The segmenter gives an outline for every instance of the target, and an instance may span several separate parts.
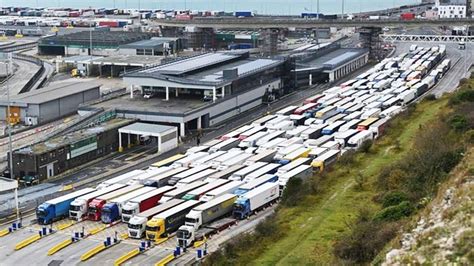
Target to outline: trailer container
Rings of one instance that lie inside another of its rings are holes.
[[[191,167],[195,167],[203,165],[210,165],[210,164],[214,159],[223,155],[227,153],[226,151],[217,151],[195,161],[190,164]]]
[[[340,143],[342,149],[343,148],[346,146],[346,145],[349,139],[355,135],[359,132],[355,129],[349,129],[347,130],[342,132],[338,132],[334,134],[334,139],[335,141]]]
[[[222,171],[229,168],[230,167],[236,165],[242,165],[246,161],[254,155],[251,153],[243,153],[236,156],[235,157],[224,162],[217,167],[217,170]]]
[[[174,162],[171,166],[171,167],[175,168],[182,167],[186,167],[186,168],[190,167],[190,164],[195,161],[205,157],[209,155],[209,153],[207,152],[198,152],[196,153],[187,155],[187,156],[181,159]]]
[[[354,136],[350,139],[349,140],[347,144],[347,147],[351,149],[357,149],[365,142],[373,139],[373,132],[370,130],[363,130],[356,135]]]
[[[229,178],[229,180],[238,181],[242,181],[246,175],[259,169],[269,164],[265,162],[257,162],[253,164],[239,170],[232,174]]]
[[[302,144],[294,144],[287,147],[283,148],[279,150],[278,151],[274,158],[274,160],[278,162],[284,158],[287,155],[291,153],[300,148],[304,147],[304,145]]]
[[[181,159],[185,157],[187,155],[181,154],[177,154],[168,158],[157,162],[152,164],[151,166],[153,167],[157,167],[157,168],[166,166],[170,166],[176,161]]]
[[[179,180],[176,185],[178,188],[189,184],[198,181],[203,181],[207,179],[208,177],[217,172],[217,170],[213,169],[207,169],[203,171],[201,171],[183,179]]]
[[[276,112],[277,115],[280,116],[286,116],[292,114],[295,110],[299,108],[298,106],[290,106],[286,107]],[[268,128],[268,125],[267,126]]]
[[[338,132],[344,132],[351,129],[356,129],[358,125],[362,120],[358,119],[353,119],[349,121],[348,121],[338,129]]]
[[[239,197],[236,201],[233,208],[233,217],[241,220],[249,216],[256,211],[267,206],[277,200],[279,196],[279,185],[276,183],[265,183],[246,193]]]
[[[198,200],[208,192],[224,185],[233,181],[229,180],[223,179],[217,179],[212,181],[211,181],[207,184],[192,191],[190,191],[185,195],[181,198],[184,200]]]
[[[241,133],[237,139],[241,141],[253,135],[258,133],[259,132],[267,130],[265,126],[256,126],[251,129]]]
[[[404,92],[399,95],[398,94],[398,98],[403,105],[405,105],[412,101],[416,98],[416,90],[411,90],[411,89]]]
[[[373,132],[373,138],[375,139],[377,138],[384,133],[384,130],[390,119],[391,118],[387,117],[379,120],[370,126],[369,129],[370,130]]]
[[[256,151],[257,154],[265,152],[271,150],[277,150],[278,145],[288,140],[285,138],[276,138],[272,140],[259,146],[259,147]]]
[[[257,154],[247,159],[243,164],[248,166],[253,164],[257,162],[269,162],[273,161],[273,159],[277,152],[275,148],[275,150],[268,150]]]
[[[322,172],[331,164],[337,160],[340,154],[340,150],[328,150],[328,151],[321,155],[322,156],[317,157],[312,161],[311,165],[315,171]]]
[[[245,152],[240,149],[236,148],[236,149],[229,150],[227,153],[220,156],[212,160],[210,164],[212,167],[216,169],[225,162]]]
[[[256,120],[252,122],[252,125],[257,126],[262,126],[266,124],[268,122],[278,117],[276,116],[278,115],[267,115],[263,117]]]
[[[246,131],[254,127],[253,125],[246,125],[242,127],[224,135],[220,137],[220,140],[224,140],[222,141],[232,138],[237,138],[241,133]]]
[[[116,177],[106,180],[99,184],[96,188],[97,190],[101,190],[110,186],[114,184],[124,184],[124,185],[128,182],[133,178],[146,172],[143,170],[133,170],[131,171]]]
[[[189,211],[201,203],[201,202],[194,200],[190,200],[185,202],[152,217],[153,218],[146,223],[146,237],[147,239],[156,241],[163,237],[166,237],[170,234],[177,230],[180,226],[184,224],[185,219],[185,215],[189,213]]]
[[[36,208],[36,212],[37,220],[39,224],[49,224],[55,221],[68,216],[70,204],[72,202],[77,198],[95,191],[95,189],[91,188],[85,188],[56,198],[45,202],[41,204]]]
[[[219,171],[210,176],[209,177],[210,180],[217,179],[227,179],[234,173],[244,168],[246,166],[244,165],[234,165],[222,171]]]
[[[312,117],[314,115],[315,109],[314,110],[308,111],[304,114],[300,115],[296,115],[294,114],[290,115],[290,121],[294,123],[292,124],[295,126],[300,126],[304,125],[304,123],[308,117]]]
[[[301,133],[308,129],[310,127],[306,126],[299,126],[291,130],[287,131],[285,137],[288,139],[295,137],[300,137]]]
[[[290,117],[285,115],[281,115],[276,118],[266,123],[265,126],[270,130],[277,130],[278,125],[285,121],[290,121]]]
[[[315,139],[321,136],[322,135],[321,133],[322,129],[327,125],[324,124],[313,127],[310,127],[303,131],[300,136],[303,140],[314,139]]]
[[[209,150],[209,148],[210,147],[202,145],[204,146],[195,146],[188,149],[185,154],[187,156],[200,152],[205,152]]]
[[[323,128],[321,132],[323,136],[324,135],[330,135],[336,132],[340,127],[346,123],[346,121],[342,120],[341,121],[337,121],[333,123],[328,125],[327,127]]]
[[[382,112],[380,113],[380,117],[383,118],[390,118],[403,111],[403,108],[401,106],[395,105],[388,108]]]
[[[247,183],[248,182],[266,174],[272,174],[276,173],[278,169],[281,165],[276,163],[271,163],[261,167],[254,171],[245,175],[243,181]]]
[[[179,173],[171,177],[168,182],[169,185],[175,185],[180,180],[188,177],[200,172],[208,169],[212,167],[208,165],[201,165]]]
[[[173,170],[173,168],[171,167],[162,167],[160,168],[150,167],[141,174],[137,176],[134,177],[125,184],[129,185],[144,184],[147,180],[151,178],[167,172]]]
[[[208,192],[198,200],[205,202],[211,201],[213,199],[221,196],[225,194],[234,194],[235,190],[236,190],[244,184],[244,182],[240,181],[232,181],[222,186],[212,190]]]
[[[256,142],[256,146],[261,146],[271,141],[276,138],[282,137],[285,133],[286,132],[282,131],[276,130],[278,131],[271,132],[262,138],[261,138]]]
[[[172,190],[176,189],[176,187],[170,186],[165,186],[160,188],[159,188],[143,194],[128,201],[122,208],[122,222],[128,223],[131,218],[135,215],[139,213],[147,210],[156,206],[164,194]]]
[[[279,168],[276,174],[279,176],[290,171],[295,168],[301,165],[310,163],[310,159],[308,158],[299,158]]]
[[[261,131],[254,134],[249,137],[242,140],[238,145],[238,147],[243,148],[253,147],[257,146],[257,141],[265,137],[270,133],[265,131]]]
[[[281,193],[282,192],[289,180],[298,178],[304,180],[305,180],[313,176],[313,171],[311,166],[309,165],[301,165],[279,176],[278,184],[280,188]]]
[[[178,199],[171,199],[171,200],[142,212],[135,215],[129,220],[128,227],[128,235],[132,238],[140,238],[144,236],[147,222],[154,216],[166,211],[176,206],[185,202],[184,200]]]
[[[239,143],[239,139],[237,138],[229,138],[218,144],[213,146],[209,149],[209,153],[211,154],[218,151],[228,151],[233,148],[237,147]],[[239,135],[241,134],[240,132]],[[247,130],[246,132],[248,132]]]
[[[69,216],[70,218],[78,221],[82,219],[83,217],[87,216],[89,203],[94,199],[101,196],[106,194],[117,190],[122,188],[126,186],[125,184],[111,184],[105,188],[83,195],[75,199],[70,203],[69,210]]]
[[[315,95],[304,100],[303,104],[306,104],[304,105],[311,103],[317,103],[319,99],[323,98],[325,96],[322,94],[319,94]]]

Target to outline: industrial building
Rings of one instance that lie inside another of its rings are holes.
[[[117,55],[117,50],[123,45],[145,40],[149,40],[153,37],[157,37],[157,33],[131,32],[94,30],[92,32],[88,31],[82,31],[64,35],[59,35],[49,36],[42,38],[38,41],[38,54],[43,55],[60,55],[64,56],[77,55],[99,55],[104,56],[113,55]]]
[[[34,125],[52,121],[57,119],[77,112],[79,105],[100,98],[100,84],[96,82],[75,82],[59,82],[44,88],[12,96],[10,99],[10,113],[7,117],[8,103],[6,98],[0,98],[0,119],[4,120],[9,117],[11,124],[23,123],[27,125]]]
[[[184,49],[184,45],[182,39],[178,38],[156,37],[152,37],[151,39],[145,40],[141,40],[136,42],[120,45],[119,50],[119,54],[124,55],[134,55],[157,56],[162,56],[174,54],[179,51]]]
[[[341,48],[337,45],[326,43],[327,44],[310,45],[312,44],[306,45],[296,49],[298,53],[292,55],[296,61],[296,70],[295,79],[297,79],[298,88],[310,86],[317,83],[324,82],[333,82],[364,66],[369,61],[369,49],[349,48]]]
[[[178,146],[177,129],[176,127],[153,124],[150,124],[137,122],[119,129],[119,151],[123,151],[124,147],[122,139],[125,134],[127,138],[126,142],[129,148],[133,142],[133,138],[137,137],[136,138],[137,142],[146,142],[150,140],[151,143],[154,137],[157,146],[157,152],[162,153],[173,149]]]
[[[28,179],[34,179],[42,181],[60,174],[70,169],[87,163],[118,150],[118,129],[133,122],[132,120],[122,119],[112,119],[96,126],[87,128],[52,138],[46,141],[13,151],[13,173],[15,177],[20,177]]]
[[[292,65],[288,58],[275,59],[263,58],[250,58],[248,52],[225,52],[207,53],[180,59],[154,67],[141,69],[127,74],[122,77],[129,86],[130,90],[130,97],[124,96],[96,104],[80,107],[81,112],[94,112],[97,108],[114,109],[119,116],[140,120],[175,126],[179,126],[180,136],[184,136],[187,130],[206,128],[214,125],[260,105],[265,101],[273,99],[285,94],[292,88],[293,82],[290,75]]]

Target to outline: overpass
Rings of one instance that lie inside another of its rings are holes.
[[[409,26],[474,26],[474,18],[458,19],[439,19],[435,20],[417,19],[413,20],[389,19],[370,20],[366,19],[356,19],[350,20],[336,19],[334,20],[294,18],[282,17],[266,17],[236,18],[220,17],[218,18],[197,18],[189,20],[179,20],[175,19],[167,20],[163,19],[153,20],[152,24],[156,26],[179,27],[193,26],[201,28],[230,29],[267,29],[290,28],[308,28],[331,27],[386,27]]]
[[[474,36],[462,36],[440,35],[397,35],[383,34],[379,37],[385,42],[448,42],[457,43],[461,42],[470,43],[474,43]]]

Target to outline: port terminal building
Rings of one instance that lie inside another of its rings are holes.
[[[260,105],[264,102],[282,96],[292,89],[293,81],[291,77],[291,64],[289,58],[253,58],[245,51],[206,53],[177,59],[156,66],[143,68],[123,75],[124,80],[128,86],[129,94],[95,104],[80,106],[81,113],[94,112],[97,108],[110,109],[115,109],[117,115],[124,118],[133,119],[178,127],[178,132],[181,137],[185,136],[187,131],[211,127],[215,125]]]

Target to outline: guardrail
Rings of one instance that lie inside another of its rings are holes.
[[[10,45],[7,45],[0,47],[0,51],[6,53],[18,51],[22,50],[35,48],[37,44],[37,42],[32,42],[28,43],[24,43],[20,44],[14,43]]]

